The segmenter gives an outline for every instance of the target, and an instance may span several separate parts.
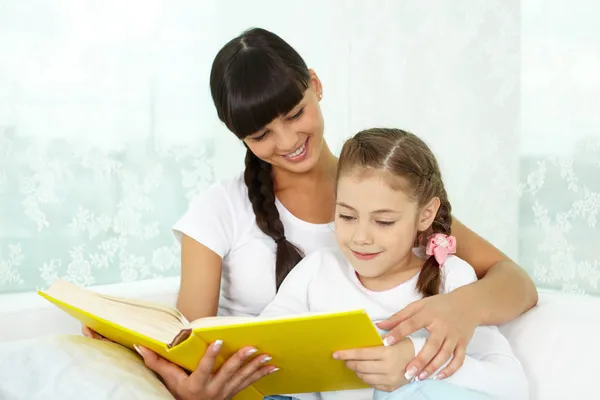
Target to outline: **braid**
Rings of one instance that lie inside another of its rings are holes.
[[[302,252],[285,238],[284,227],[275,204],[275,200],[274,187],[271,172],[272,168],[271,164],[265,162],[256,157],[248,148],[245,160],[245,169],[244,178],[248,191],[248,196],[252,206],[256,219],[257,226],[267,235],[276,241],[276,265],[275,269],[276,279],[276,290],[278,290],[282,282],[293,268],[303,257]]]
[[[417,283],[418,290],[426,297],[437,295],[439,292],[441,282],[440,265],[432,254],[426,261],[419,276]],[[451,206],[446,191],[442,185],[440,192],[440,206],[429,230],[428,235],[436,233],[442,233],[447,235],[451,234],[452,217],[451,212]]]

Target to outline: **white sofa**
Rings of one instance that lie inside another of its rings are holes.
[[[531,400],[578,399],[600,399],[600,389],[595,388],[595,380],[599,376],[595,365],[600,359],[600,299],[596,298],[541,291],[538,305],[523,316],[502,327],[502,332],[506,335],[523,364],[530,381]],[[63,313],[34,293],[11,295],[0,295],[0,342],[65,333],[80,334],[80,324]],[[164,279],[98,287],[93,289],[109,294],[133,297],[174,304],[179,286],[179,278]]]

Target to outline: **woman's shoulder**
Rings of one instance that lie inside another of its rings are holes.
[[[236,215],[249,212],[252,213],[251,206],[247,196],[247,191],[242,174],[229,177],[215,181],[200,191],[196,196],[192,198],[189,205],[190,209],[199,208],[209,209],[214,212],[219,212],[218,210]]]
[[[192,199],[187,209],[173,227],[176,238],[181,241],[181,234],[185,234],[209,247],[218,249],[217,253],[223,256],[235,240],[239,231],[254,221],[250,203],[244,200],[244,180],[236,177],[217,181],[211,184]],[[213,247],[206,245],[211,243],[215,245]]]
[[[198,195],[196,199],[211,198],[215,198],[219,200],[226,198],[231,202],[235,203],[242,202],[248,202],[247,197],[247,188],[244,181],[243,173],[232,176],[223,178],[212,183]]]

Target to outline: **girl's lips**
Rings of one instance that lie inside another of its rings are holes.
[[[362,253],[352,250],[353,255],[358,259],[361,260],[369,260],[373,259],[378,256],[382,252],[374,253]]]

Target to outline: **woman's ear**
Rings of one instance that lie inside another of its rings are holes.
[[[434,197],[420,210],[418,218],[418,223],[417,228],[419,232],[423,232],[428,230],[431,226],[436,216],[441,203],[439,197]]]
[[[322,84],[316,73],[313,69],[309,69],[310,85],[311,88],[314,92],[318,100],[322,100],[323,90]]]

